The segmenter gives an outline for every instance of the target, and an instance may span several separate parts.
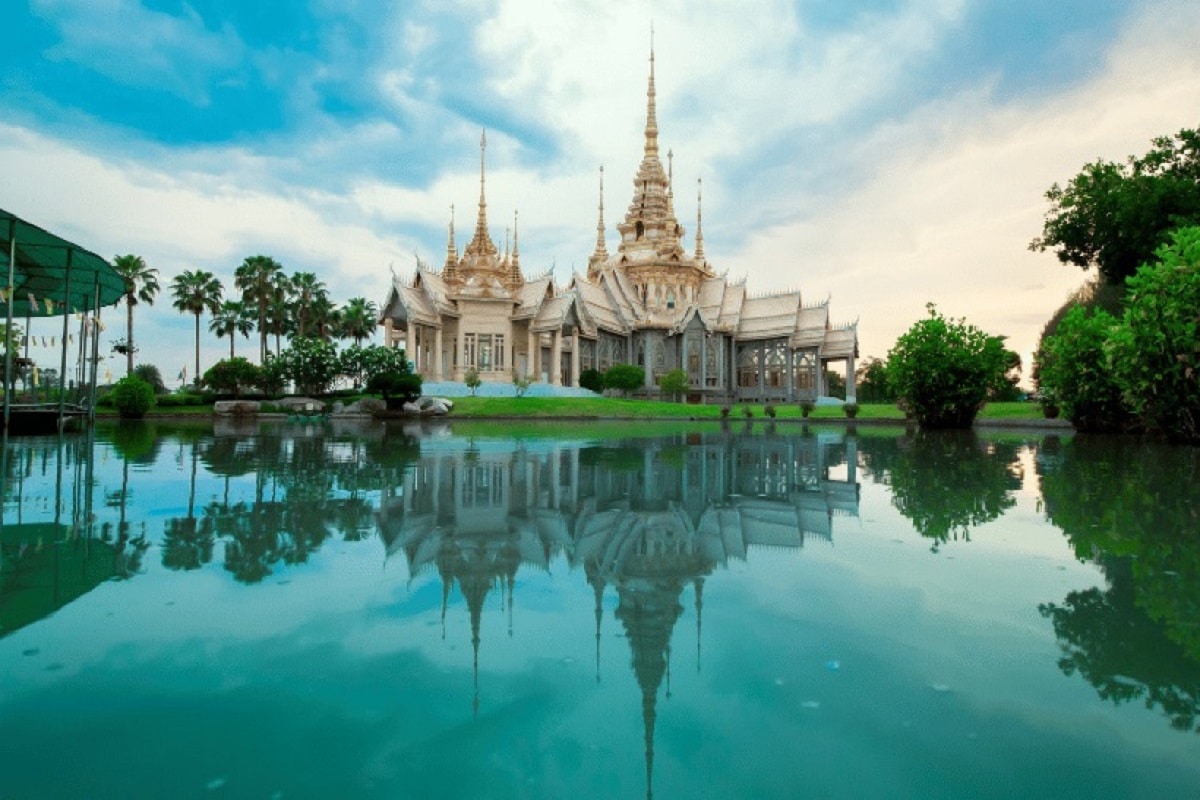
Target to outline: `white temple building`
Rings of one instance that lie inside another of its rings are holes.
[[[482,380],[509,383],[518,377],[560,386],[578,386],[583,370],[605,371],[614,364],[634,364],[645,369],[645,390],[653,396],[663,375],[678,368],[687,372],[689,402],[790,401],[827,394],[823,376],[830,361],[845,363],[847,398],[853,398],[857,337],[856,323],[837,325],[831,323],[828,298],[806,304],[799,290],[751,296],[744,281],[731,281],[709,261],[704,251],[700,190],[698,185],[696,231],[690,252],[684,245],[685,230],[675,215],[671,153],[666,170],[660,160],[653,55],[651,51],[643,158],[633,181],[635,192],[623,219],[616,227],[620,237],[614,254],[608,251],[604,221],[602,169],[596,245],[587,262],[587,274],[574,274],[566,287],[556,286],[549,270],[527,279],[521,268],[516,220],[511,243],[501,253],[488,232],[485,184],[486,137],[481,138],[480,194],[474,235],[460,256],[451,219],[445,261],[440,271],[420,263],[412,280],[396,278],[380,313],[387,345],[404,347],[417,372],[430,381],[461,380],[474,368]]]

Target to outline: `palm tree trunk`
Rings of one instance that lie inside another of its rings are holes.
[[[127,297],[127,336],[126,340],[127,352],[127,376],[132,375],[134,367],[133,328],[133,302]]]
[[[232,331],[230,334],[230,361],[235,357],[234,352],[234,344],[236,333],[236,331]]]
[[[200,376],[199,367],[199,347],[200,325],[200,314],[198,311],[195,315],[195,372],[193,377],[193,381],[198,384]]]

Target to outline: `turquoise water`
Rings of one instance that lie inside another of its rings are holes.
[[[1011,433],[923,435],[897,429],[744,425],[431,425],[102,426],[92,435],[9,440],[4,453],[0,580],[0,798],[597,798],[654,796],[660,798],[1155,798],[1200,796],[1200,452],[1121,440]]]

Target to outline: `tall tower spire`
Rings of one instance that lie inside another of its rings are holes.
[[[658,150],[658,129],[656,115],[656,97],[654,63],[655,61],[653,45],[653,29],[651,35],[651,45],[649,61],[650,67],[647,95],[647,119],[645,131],[645,157],[657,156]]]
[[[697,195],[697,224],[695,240],[695,261],[701,264],[704,260],[704,256],[702,226],[702,210],[701,206],[702,198],[702,179],[698,178],[697,181],[698,186]]]
[[[490,239],[487,228],[485,182],[486,131],[482,131],[480,145],[480,195],[476,227],[473,239],[466,248],[466,255],[471,256],[496,255],[496,246]]]

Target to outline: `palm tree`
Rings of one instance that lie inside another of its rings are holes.
[[[296,310],[296,315],[298,326],[297,335],[303,337],[309,334],[309,323],[312,318],[315,304],[322,300],[328,301],[326,288],[323,282],[319,281],[312,272],[297,272],[291,278],[290,287]]]
[[[265,361],[267,353],[268,309],[278,287],[286,281],[282,268],[272,257],[260,255],[245,258],[243,262],[235,271],[235,286],[242,291],[242,300],[246,304],[257,309],[257,324],[260,335],[260,363]]]
[[[315,299],[310,307],[310,314],[312,323],[315,329],[315,334],[318,338],[328,341],[332,341],[340,328],[340,310],[327,297],[323,296]]]
[[[378,310],[376,304],[361,297],[350,298],[341,310],[340,317],[340,335],[345,338],[353,339],[356,345],[360,345],[361,341],[372,336],[378,323]]]
[[[210,332],[214,333],[219,337],[229,336],[230,340],[230,359],[235,358],[235,339],[237,334],[247,337],[254,329],[254,321],[251,315],[251,311],[244,303],[237,301],[227,300],[214,312],[209,327]]]
[[[286,335],[290,336],[295,332],[294,307],[287,285],[279,285],[268,299],[266,315],[267,331],[275,336],[275,355],[278,356],[281,351],[281,336]]]
[[[158,281],[158,270],[147,266],[143,258],[136,255],[129,254],[115,256],[113,263],[114,268],[125,281],[125,290],[122,296],[127,306],[127,336],[124,345],[127,358],[127,375],[132,375],[134,363],[133,309],[140,301],[152,306],[155,297],[160,289]]]
[[[198,383],[200,379],[199,356],[200,316],[206,309],[214,315],[220,307],[223,291],[221,283],[212,273],[201,270],[183,272],[174,278],[170,288],[174,298],[173,307],[183,313],[193,313],[195,320],[195,364],[194,381]]]

